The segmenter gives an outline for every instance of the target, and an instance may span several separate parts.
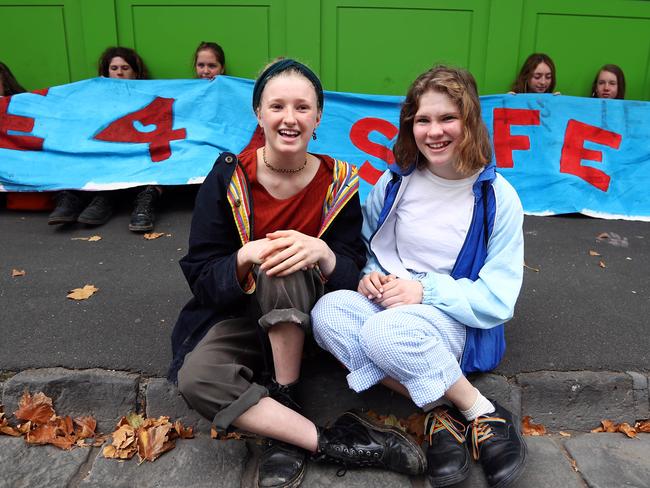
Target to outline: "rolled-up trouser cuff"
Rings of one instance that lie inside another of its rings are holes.
[[[363,391],[373,386],[383,380],[388,375],[373,363],[369,363],[349,373],[347,377],[348,384],[350,388],[357,392]]]
[[[432,377],[424,378],[414,378],[403,382],[403,386],[406,387],[412,400],[417,406],[421,408],[434,402],[440,399],[449,388],[461,378],[462,372],[459,365],[455,363],[455,367],[450,367],[440,371]]]
[[[269,395],[268,390],[264,387],[256,383],[252,383],[247,390],[229,405],[221,410],[215,415],[212,423],[217,432],[223,432],[227,431],[233,421],[253,406],[257,404],[261,399]]]
[[[296,272],[284,277],[271,277],[260,271],[258,266],[254,266],[253,272],[256,278],[256,296],[261,315],[258,321],[259,325],[266,331],[275,325],[282,323],[294,323],[306,332],[311,331],[311,323],[310,312],[316,302],[324,293],[324,286],[319,272],[314,269]]]
[[[266,331],[267,331],[276,324],[285,323],[293,323],[300,327],[303,331],[307,332],[311,330],[311,320],[309,315],[295,308],[289,308],[287,309],[276,309],[268,312],[259,319],[259,325]]]

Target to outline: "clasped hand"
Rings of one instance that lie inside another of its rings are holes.
[[[386,308],[391,308],[402,305],[422,303],[423,293],[423,289],[422,284],[418,281],[398,278],[394,275],[386,275],[375,271],[363,276],[359,283],[357,291],[372,301]]]
[[[287,276],[297,271],[310,269],[319,264],[324,274],[328,275],[333,269],[335,262],[335,255],[323,240],[292,230],[282,230],[267,234],[266,238],[250,241],[240,249],[243,261],[248,264],[259,264],[262,271],[271,276]]]

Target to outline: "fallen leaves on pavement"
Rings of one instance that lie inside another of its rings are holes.
[[[606,265],[604,261],[602,260],[600,260],[599,263],[599,267],[604,268],[602,269],[606,268]]]
[[[650,433],[650,419],[646,419],[646,420],[637,421],[635,424],[634,428],[639,432]]]
[[[152,418],[145,419],[142,415],[133,413],[121,418],[117,425],[117,430],[112,433],[112,443],[103,449],[103,457],[117,459],[130,459],[137,453],[141,464],[145,461],[153,462],[161,455],[175,447],[175,439],[180,438],[194,438],[192,427],[186,428],[178,420],[173,424],[169,422],[169,417],[163,416],[156,419]]]
[[[194,437],[193,427],[184,427],[179,420],[172,424],[168,417],[162,416],[158,418],[145,418],[141,415],[133,413],[121,418],[111,436],[96,434],[96,420],[89,416],[73,418],[69,416],[58,416],[53,408],[52,399],[41,392],[32,395],[26,391],[20,399],[18,408],[14,413],[15,418],[25,421],[17,426],[11,426],[5,416],[4,409],[0,404],[0,434],[18,437],[23,436],[27,443],[37,445],[53,445],[66,451],[77,447],[100,447],[109,437],[113,440],[102,450],[105,458],[130,459],[137,453],[141,463],[145,461],[153,461],[165,452],[175,447],[175,442],[177,438],[190,439]]]
[[[634,428],[625,422],[621,423],[616,423],[610,420],[606,419],[601,421],[601,425],[597,428],[591,430],[592,433],[604,432],[609,433],[614,433],[619,432],[624,434],[630,438],[635,438],[638,432],[644,432],[644,430],[637,430],[636,426],[641,426],[644,428],[643,424],[649,422],[649,420],[641,421],[636,423]]]
[[[369,418],[375,421],[376,423],[396,427],[411,435],[419,445],[424,441],[424,422],[426,414],[421,412],[412,414],[405,419],[401,419],[392,414],[386,415],[380,415],[370,409],[366,414]]]
[[[69,450],[76,446],[85,445],[85,439],[95,437],[96,421],[91,417],[72,418],[68,416],[61,417],[57,416],[52,404],[52,399],[41,392],[32,395],[27,391],[20,397],[18,409],[13,413],[17,419],[25,421],[16,427],[10,426],[5,416],[2,406],[0,406],[0,433],[16,437],[24,436],[26,443],[41,445],[49,444],[65,450]]]
[[[143,235],[144,239],[149,240],[153,240],[158,238],[164,235],[164,233],[162,232],[154,232],[150,233],[146,233]]]
[[[74,300],[83,300],[87,299],[100,289],[97,288],[92,285],[88,284],[81,288],[76,288],[70,291],[66,298]]]
[[[24,275],[26,274],[25,270],[12,269],[12,271],[11,276],[15,278],[16,277],[26,276]]]
[[[541,436],[546,434],[546,428],[541,424],[533,424],[531,416],[524,416],[522,420],[522,434],[528,436]]]
[[[92,235],[94,236],[86,237],[79,237],[71,238],[71,240],[81,240],[90,242],[94,242],[98,241],[102,239],[102,237],[98,235]]]
[[[601,254],[594,250],[589,250],[589,255],[592,256],[601,256]]]

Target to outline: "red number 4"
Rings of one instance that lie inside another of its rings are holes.
[[[173,129],[173,107],[174,99],[170,98],[156,97],[150,104],[141,109],[126,115],[112,122],[105,128],[95,135],[95,139],[110,142],[143,143],[148,143],[151,160],[155,162],[163,161],[171,157],[170,141],[186,139],[186,129]]]

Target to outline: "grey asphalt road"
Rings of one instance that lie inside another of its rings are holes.
[[[153,376],[164,376],[170,357],[170,333],[179,311],[191,295],[177,263],[186,252],[192,202],[187,194],[173,195],[161,213],[155,229],[165,235],[152,241],[127,231],[128,209],[123,209],[109,223],[97,228],[74,226],[59,228],[47,226],[47,214],[0,210],[0,371],[16,371],[39,367],[98,368],[141,372]],[[507,375],[540,370],[650,371],[650,222],[602,220],[573,215],[550,217],[525,217],[525,280],[514,319],[507,326],[508,353],[496,372]],[[68,290],[92,284],[100,290],[88,300],[76,302],[66,298]],[[80,239],[97,234],[103,238],[95,243]],[[12,277],[12,269],[25,270],[25,276]]]

